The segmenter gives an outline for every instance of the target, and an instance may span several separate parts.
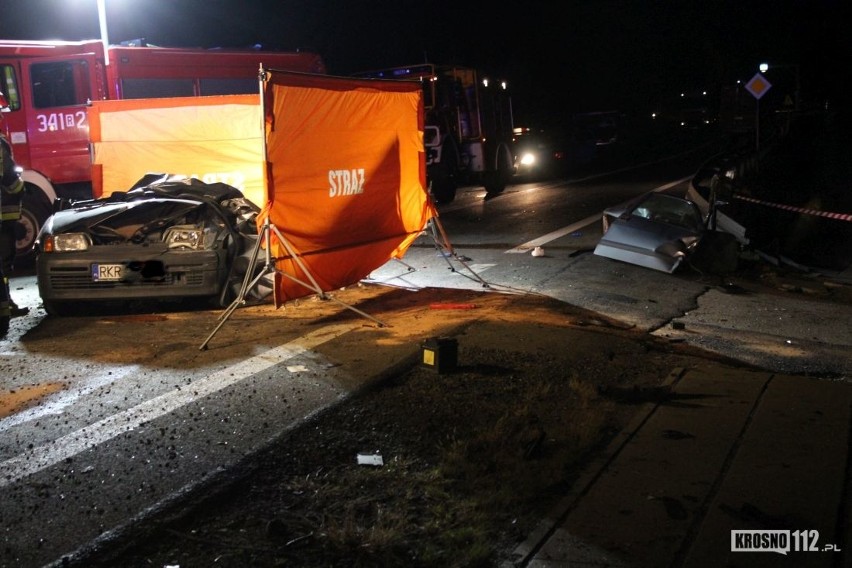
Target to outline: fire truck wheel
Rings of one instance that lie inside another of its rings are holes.
[[[45,202],[40,193],[35,195],[27,193],[24,197],[21,217],[19,221],[22,230],[21,236],[16,242],[16,250],[15,265],[19,267],[32,265],[35,258],[34,243],[40,229],[52,213],[51,206]]]
[[[456,193],[457,187],[454,179],[450,177],[446,177],[441,179],[433,179],[431,183],[431,188],[432,194],[436,202],[440,204],[450,203],[454,200]]]
[[[456,175],[459,167],[458,146],[451,137],[447,137],[442,143],[440,155],[441,159],[440,163],[433,165],[429,174],[432,195],[437,203],[450,203],[455,199],[457,187],[457,182]]]
[[[450,173],[450,169],[444,164],[440,164],[435,167],[431,173],[430,185],[432,189],[432,195],[437,203],[451,203],[456,197],[456,178]]]
[[[511,175],[504,171],[490,171],[484,173],[483,182],[486,192],[490,197],[502,193],[508,184]]]
[[[511,153],[507,147],[502,146],[498,149],[497,158],[497,169],[493,171],[488,171],[484,173],[483,181],[486,191],[489,196],[493,196],[502,192],[509,183],[513,175],[513,166]]]

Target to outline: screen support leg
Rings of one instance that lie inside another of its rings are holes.
[[[334,301],[340,305],[358,314],[375,322],[381,327],[386,327],[385,323],[370,315],[323,292],[304,263],[293,248],[276,227],[271,224],[267,216],[250,258],[249,267],[255,267],[262,244],[265,244],[265,256],[263,269],[256,276],[252,276],[253,272],[251,268],[247,271],[237,296],[219,317],[217,325],[200,346],[199,350],[206,350],[210,341],[236,309],[240,306],[245,304],[247,295],[259,281],[270,274],[276,273],[316,292],[321,299]],[[275,260],[271,255],[271,235],[272,231],[287,250],[291,257],[300,267],[309,279],[310,283],[305,282],[293,276],[275,268]]]

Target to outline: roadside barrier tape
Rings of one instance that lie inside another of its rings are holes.
[[[823,217],[836,220],[848,221],[852,221],[852,214],[826,212],[812,209],[801,208],[787,205],[764,201],[748,197],[737,195],[733,198],[744,201],[763,205],[778,208],[784,210]]]

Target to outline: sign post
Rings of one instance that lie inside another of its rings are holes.
[[[760,119],[759,102],[762,97],[772,86],[770,82],[758,71],[744,87],[756,98],[756,112],[755,116],[756,124],[756,149],[759,153],[760,145]]]

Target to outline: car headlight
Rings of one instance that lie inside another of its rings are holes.
[[[84,233],[66,233],[64,234],[50,235],[44,241],[42,251],[47,253],[58,252],[85,251],[91,246],[92,242],[88,234]]]
[[[525,166],[530,166],[535,163],[536,159],[535,154],[527,152],[521,155],[520,163]]]
[[[163,239],[169,249],[185,249],[198,250],[204,248],[204,233],[202,229],[192,226],[175,226],[166,230]]]

